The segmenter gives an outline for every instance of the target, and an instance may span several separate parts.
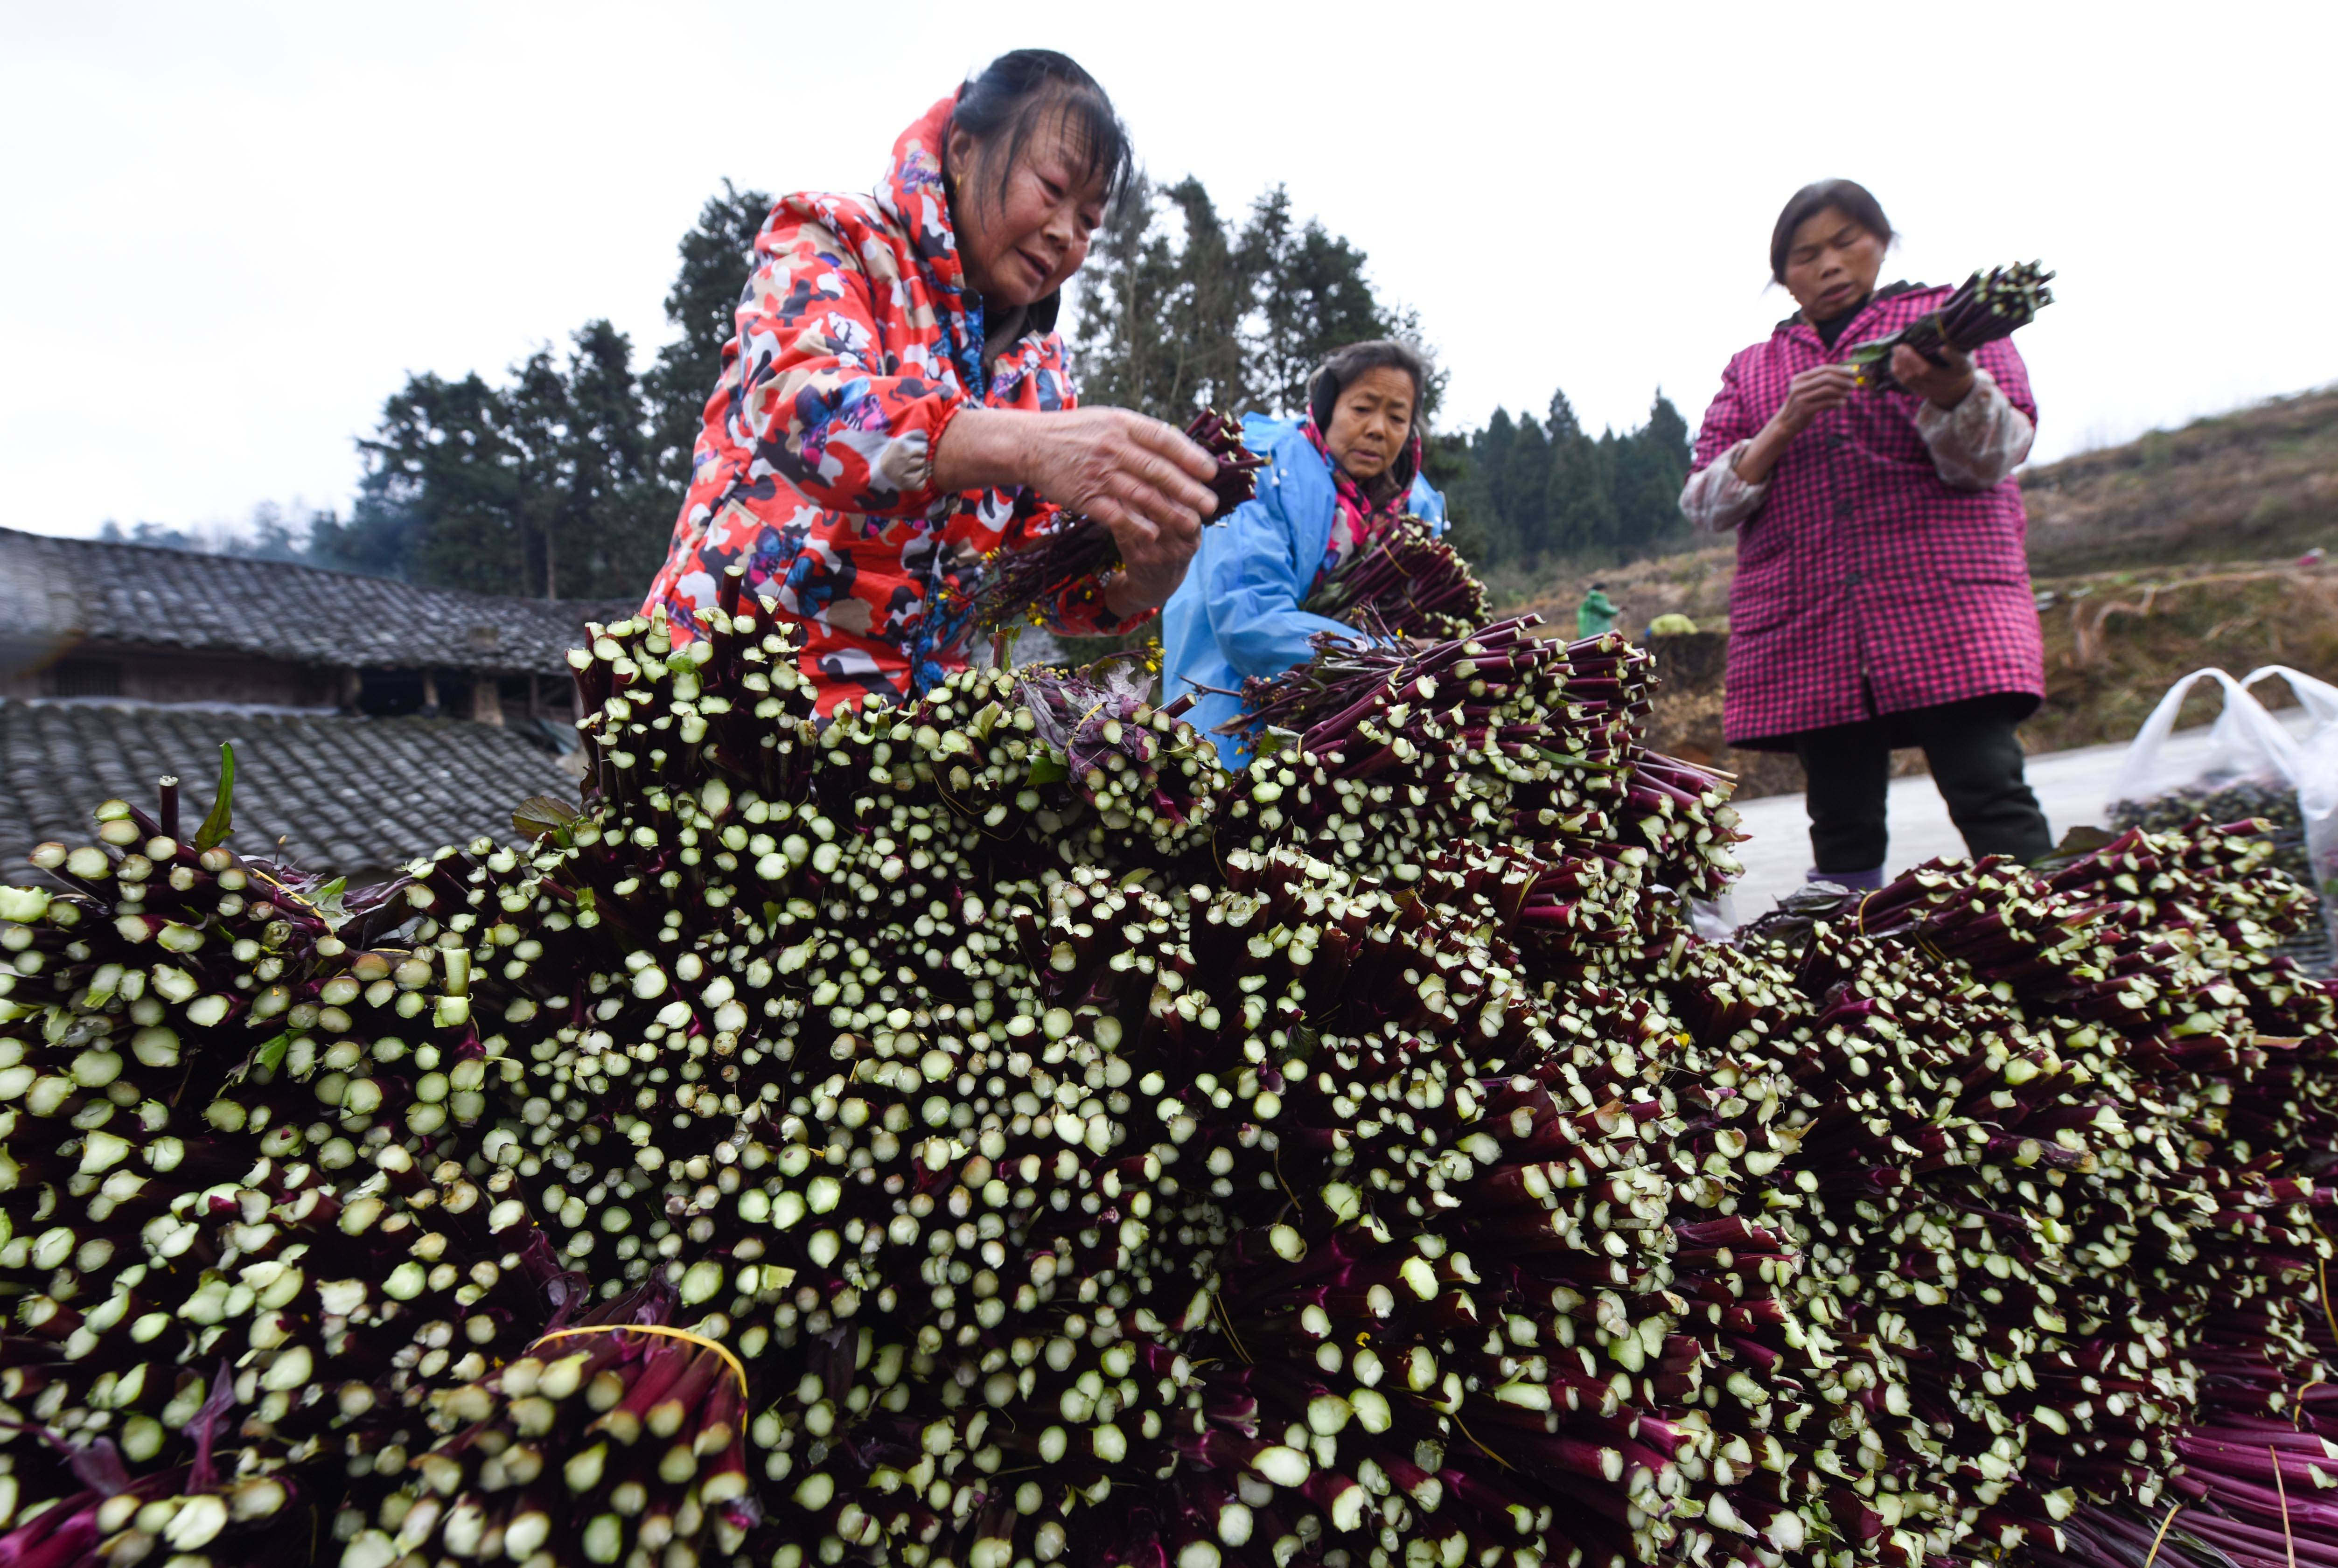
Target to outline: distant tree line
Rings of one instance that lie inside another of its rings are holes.
[[[622,598],[640,594],[664,557],[705,401],[715,382],[754,237],[772,202],[768,195],[725,183],[680,243],[681,269],[663,303],[676,335],[637,376],[629,338],[601,318],[575,329],[565,354],[542,347],[496,386],[476,372],[450,380],[433,373],[415,375],[386,402],[378,430],[359,444],[367,467],[350,518],[313,524],[309,543],[314,563],[481,592],[543,597]]]
[[[724,183],[679,244],[680,266],[663,305],[673,336],[637,374],[630,339],[604,318],[585,322],[563,348],[541,347],[502,378],[415,373],[385,403],[378,428],[359,442],[365,471],[349,516],[260,507],[249,532],[211,538],[144,523],[103,536],[316,564],[482,592],[534,597],[627,598],[642,592],[664,557],[699,426],[771,197]],[[1303,411],[1311,374],[1331,349],[1363,338],[1420,338],[1418,315],[1383,301],[1368,280],[1366,253],[1313,220],[1298,221],[1282,186],[1261,194],[1239,220],[1224,218],[1200,181],[1163,186],[1141,178],[1097,233],[1065,325],[1084,402],[1128,407],[1182,424],[1202,407],[1293,417]],[[1661,395],[1643,427],[1590,437],[1557,395],[1546,421],[1498,409],[1485,429],[1434,435],[1426,466],[1453,505],[1455,543],[1481,567],[1572,556],[1612,557],[1653,553],[1685,534],[1675,503],[1688,458],[1686,426]],[[1432,415],[1444,387],[1441,375],[1428,391]]]
[[[1234,415],[1253,411],[1288,417],[1303,413],[1311,372],[1332,349],[1366,338],[1419,338],[1417,316],[1385,306],[1366,279],[1366,254],[1315,220],[1294,222],[1287,191],[1279,185],[1258,197],[1239,228],[1223,219],[1203,184],[1192,177],[1164,188],[1141,177],[1097,234],[1078,281],[1073,359],[1084,401],[1129,408],[1182,425],[1205,405]]]
[[[1457,515],[1456,545],[1480,568],[1551,559],[1621,560],[1661,553],[1686,542],[1690,532],[1677,503],[1692,461],[1689,427],[1669,399],[1657,393],[1645,425],[1622,435],[1608,429],[1595,438],[1583,429],[1563,392],[1554,392],[1545,421],[1497,407],[1485,427],[1468,434],[1459,479],[1449,495]]]

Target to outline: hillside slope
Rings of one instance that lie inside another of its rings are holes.
[[[2030,516],[2032,570],[2042,575],[2173,562],[2234,561],[2297,554],[2316,545],[2338,550],[2338,388],[2327,388],[2264,403],[2025,471],[2021,483]]]

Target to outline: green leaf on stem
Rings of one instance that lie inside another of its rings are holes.
[[[193,839],[193,846],[199,853],[219,845],[231,832],[232,826],[232,799],[236,769],[232,744],[223,742],[221,747],[221,757],[213,805]]]
[[[553,797],[538,794],[526,799],[514,810],[512,819],[515,829],[522,838],[532,840],[550,834],[559,848],[570,848],[568,827],[580,814],[577,809]]]
[[[272,1071],[282,1062],[291,1038],[291,1033],[287,1031],[263,1043],[255,1054],[259,1066]]]

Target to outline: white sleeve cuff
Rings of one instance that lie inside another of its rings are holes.
[[[1944,409],[1924,399],[1916,411],[1916,427],[1931,455],[1936,472],[1951,487],[1971,490],[1988,489],[2004,481],[2027,457],[2035,434],[2031,421],[2007,398],[1988,369],[1976,368],[1973,389],[1953,408]]]
[[[1767,493],[1768,480],[1754,484],[1742,480],[1735,471],[1734,463],[1751,441],[1740,441],[1705,467],[1691,475],[1679,499],[1682,511],[1697,532],[1717,534],[1735,529],[1760,506]]]

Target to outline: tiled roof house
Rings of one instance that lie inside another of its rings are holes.
[[[573,798],[574,698],[565,651],[582,641],[585,624],[629,615],[631,603],[522,600],[428,588],[307,566],[0,530],[0,881],[27,878],[29,848],[45,839],[84,840],[92,808],[111,797],[150,802],[160,774],[180,776],[184,811],[207,811],[222,741],[234,743],[238,762],[233,847],[365,880],[443,844],[510,831],[511,807],[534,793]]]

